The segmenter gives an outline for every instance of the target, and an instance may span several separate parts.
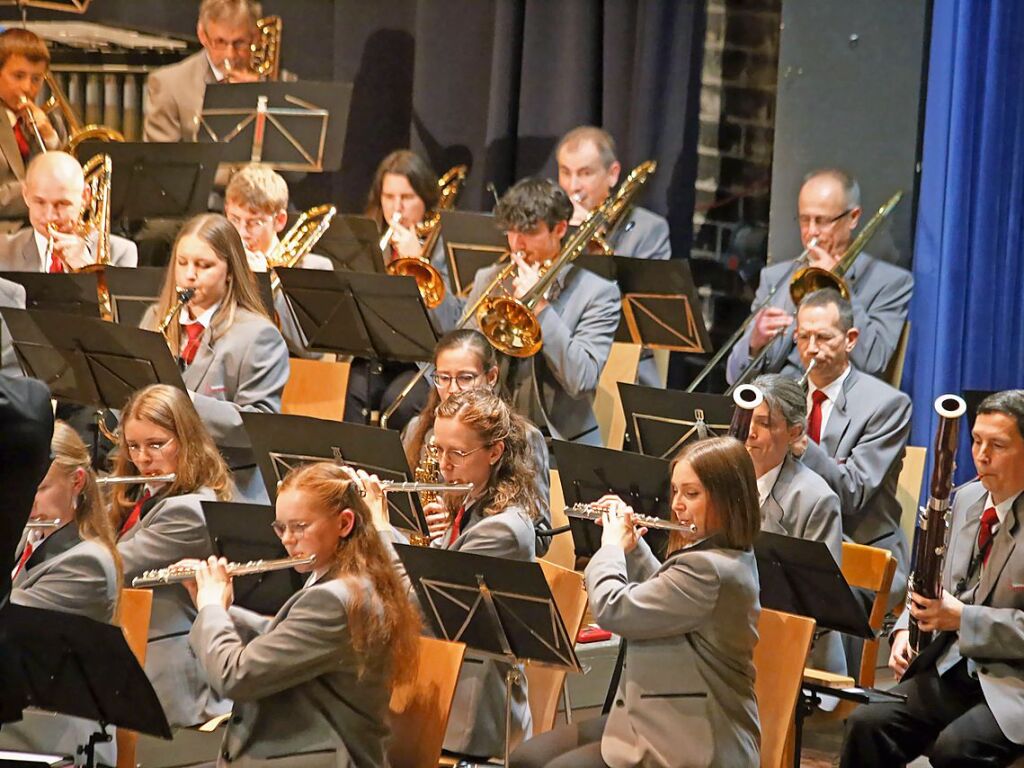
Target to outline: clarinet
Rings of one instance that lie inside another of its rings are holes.
[[[913,566],[908,583],[908,590],[930,599],[938,598],[942,593],[942,571],[945,552],[949,509],[960,418],[966,411],[965,400],[948,393],[936,399],[934,406],[940,418],[935,439],[934,460],[927,505],[919,514],[913,549]],[[923,631],[919,628],[915,619],[911,616],[909,626],[909,645],[914,656],[931,641],[932,633]]]

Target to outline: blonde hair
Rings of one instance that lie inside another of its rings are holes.
[[[203,487],[211,489],[218,500],[227,501],[232,496],[233,486],[228,468],[186,393],[168,385],[155,384],[135,392],[123,409],[113,470],[114,475],[129,476],[141,474],[128,453],[124,427],[132,419],[150,422],[173,434],[178,446],[176,478],[167,488],[166,495],[171,496],[193,493]],[[130,513],[137,500],[129,495],[133,487],[118,485],[112,495],[112,505],[116,523],[120,526]]]
[[[236,204],[247,206],[266,214],[275,214],[287,208],[289,199],[289,189],[284,179],[270,167],[256,163],[251,163],[243,167],[233,175],[225,190],[225,200]]]
[[[415,675],[421,619],[396,571],[389,552],[373,524],[371,512],[364,499],[362,489],[346,468],[330,462],[318,462],[298,467],[290,471],[278,488],[278,495],[288,491],[300,491],[308,495],[316,508],[326,514],[337,514],[347,509],[353,511],[354,523],[349,535],[340,539],[327,576],[346,580],[352,599],[348,607],[349,633],[359,676],[366,672],[369,660],[384,652],[389,656],[388,675],[393,684],[409,683]],[[361,584],[365,579],[372,583],[373,593],[381,603],[379,607],[366,599],[367,595]]]
[[[153,323],[159,322],[178,302],[175,269],[177,249],[185,237],[194,236],[211,248],[216,257],[227,264],[227,283],[225,295],[211,322],[211,334],[214,341],[223,336],[232,325],[236,310],[241,308],[270,319],[268,312],[259,293],[255,277],[248,264],[241,238],[234,226],[222,214],[206,213],[195,216],[186,222],[178,234],[172,250],[172,255],[156,307]],[[172,349],[179,349],[181,342],[181,330],[178,322],[172,322],[166,329],[165,334]]]
[[[219,22],[227,20],[233,21],[243,19],[255,30],[257,20],[262,16],[262,7],[260,3],[252,0],[202,0],[198,16],[200,23],[205,24],[210,21]]]
[[[113,520],[107,512],[92,468],[89,450],[78,434],[64,421],[56,419],[50,445],[54,463],[71,481],[78,470],[83,472],[84,484],[75,501],[75,518],[79,535],[82,540],[93,541],[106,548],[114,561],[118,594],[121,590],[123,575],[122,561],[116,546],[116,531]],[[114,620],[117,624],[118,609],[115,604]]]

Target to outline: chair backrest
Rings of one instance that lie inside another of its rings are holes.
[[[761,730],[761,768],[780,768],[787,763],[787,738],[795,724],[795,712],[804,669],[813,638],[815,621],[809,618],[762,608],[758,624],[758,642],[754,650],[755,684]]]
[[[541,559],[540,563],[556,604],[570,637],[574,640],[582,625],[587,603],[587,598],[582,574]],[[557,715],[559,699],[566,676],[566,671],[537,666],[528,666],[526,672],[528,684],[528,695],[532,718],[534,736],[552,729]]]
[[[575,564],[575,552],[571,534],[567,532],[556,535],[551,538],[550,547],[542,559],[548,562],[572,570]],[[568,525],[568,519],[565,513],[564,495],[560,483],[559,470],[550,470],[550,510],[552,527],[556,529]]]
[[[152,590],[126,588],[121,591],[119,603],[120,623],[125,639],[140,665],[144,665],[146,659],[147,641],[152,608]],[[123,728],[117,728],[115,734],[117,750],[117,768],[134,768],[137,737],[136,733]]]
[[[392,768],[419,768],[438,765],[459,673],[465,652],[465,645],[422,636],[419,640],[420,650],[414,683],[394,687],[390,702],[392,734],[388,757]]]
[[[895,388],[899,388],[901,383],[905,360],[908,347],[911,326],[909,321],[905,321],[896,348],[885,370],[880,377],[884,381],[885,381]]]
[[[635,382],[641,353],[640,345],[629,343],[615,342],[600,376],[594,404],[595,415],[599,425],[604,446],[615,449],[621,449],[624,443],[625,431],[625,420],[617,385],[620,380],[631,384]]]
[[[901,508],[901,527],[908,541],[912,543],[914,535],[922,491],[922,485],[927,457],[927,447],[907,446],[898,480],[897,491],[897,499]]]
[[[341,421],[343,416],[350,368],[350,362],[329,362],[297,358],[290,358],[290,374],[282,395],[282,405],[281,412],[285,414],[306,416],[330,420]]]
[[[850,587],[856,587],[875,592],[875,596],[869,618],[869,626],[877,632],[881,630],[886,613],[892,582],[897,564],[888,550],[849,542],[842,542],[842,573]],[[878,649],[878,640],[864,641],[859,673],[855,678],[860,686],[873,686],[875,677],[875,661]]]

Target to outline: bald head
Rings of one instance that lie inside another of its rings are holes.
[[[59,231],[70,232],[77,223],[86,200],[86,187],[82,168],[74,157],[67,153],[54,151],[38,155],[29,163],[23,187],[23,195],[29,211],[29,218],[33,228],[43,236],[47,236],[47,226],[53,224]]]

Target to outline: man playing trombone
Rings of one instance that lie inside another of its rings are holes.
[[[885,370],[898,344],[907,315],[913,280],[907,270],[861,253],[844,276],[850,288],[855,325],[861,333],[851,358],[854,365],[863,372],[878,376]],[[806,176],[798,196],[798,220],[801,239],[809,266],[833,271],[851,242],[862,212],[859,185],[853,177],[838,169],[819,169]],[[791,277],[802,264],[797,261],[788,261],[764,267],[753,306],[762,307],[774,286],[778,288],[728,357],[727,378],[730,383],[736,380],[766,346],[771,345],[771,351],[754,374],[781,373],[798,377],[802,372],[798,351],[793,344],[790,329],[794,323],[795,308],[788,289]]]

